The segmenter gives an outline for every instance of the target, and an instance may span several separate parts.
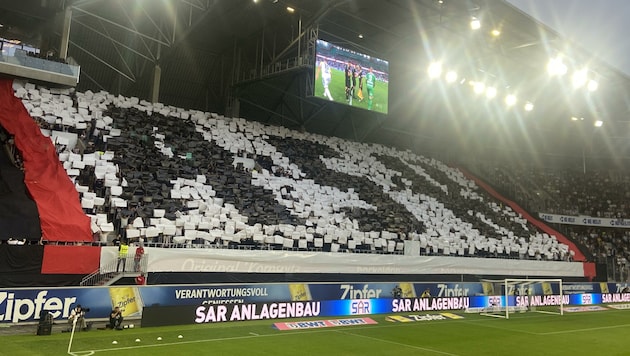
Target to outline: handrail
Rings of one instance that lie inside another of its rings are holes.
[[[128,254],[124,259],[124,266],[119,266],[119,258],[103,266],[82,278],[80,285],[84,286],[109,285],[127,274],[146,274],[148,261],[147,254],[143,255],[136,268],[135,254]]]

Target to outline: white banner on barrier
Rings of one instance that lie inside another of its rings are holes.
[[[539,217],[545,222],[562,224],[586,226],[608,227],[621,228],[630,228],[630,219],[623,219],[603,218],[587,216],[583,215],[577,216],[564,215],[544,213],[539,213]]]
[[[465,274],[496,275],[499,270],[502,275],[527,276],[533,277],[537,276],[584,277],[583,263],[579,262],[566,262],[476,258],[466,257],[418,256],[340,253],[284,251],[253,251],[218,249],[153,248],[149,247],[144,249],[148,257],[148,272],[223,272],[246,273],[335,273],[358,274]],[[103,247],[101,258],[101,266],[116,260],[116,247]]]

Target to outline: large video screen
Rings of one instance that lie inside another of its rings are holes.
[[[360,108],[387,114],[388,108],[389,62],[384,60],[338,46],[322,40],[317,40],[316,48],[315,87],[314,95],[319,98]]]

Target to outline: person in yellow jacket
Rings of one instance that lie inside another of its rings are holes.
[[[122,263],[122,271],[125,272],[125,269],[128,251],[129,247],[127,241],[123,239],[120,244],[118,250],[118,252],[117,272],[119,272],[119,270]]]

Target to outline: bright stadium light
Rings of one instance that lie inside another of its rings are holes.
[[[512,106],[516,104],[517,100],[516,96],[511,94],[510,94],[505,97],[505,104],[508,106]]]
[[[526,102],[524,106],[524,110],[528,112],[532,111],[534,108],[534,107],[533,103],[528,101],[529,102]]]
[[[439,62],[432,62],[428,67],[428,72],[429,78],[434,79],[439,78],[442,72],[442,64]]]
[[[601,127],[603,125],[603,121],[601,120],[596,120],[594,124],[595,127]]]
[[[596,91],[597,90],[599,86],[598,82],[594,80],[590,80],[587,85],[587,89],[592,92]]]
[[[566,74],[568,69],[566,65],[565,65],[560,57],[558,57],[550,59],[547,65],[547,70],[550,75],[555,76],[560,76]]]
[[[481,28],[481,24],[479,20],[475,17],[473,17],[470,22],[470,26],[472,30],[477,30]]]
[[[473,89],[474,93],[479,94],[480,94],[484,93],[485,89],[485,84],[481,82],[475,82],[471,85],[473,85]]]
[[[452,83],[456,81],[458,77],[457,73],[456,72],[451,70],[446,73],[445,78],[448,83]]]
[[[494,87],[487,87],[485,92],[488,99],[493,99],[497,94],[497,89]]]
[[[289,13],[294,13],[295,11],[295,9],[293,7],[289,6],[287,6],[286,9]]]
[[[575,89],[579,88],[583,86],[587,83],[588,78],[588,73],[587,69],[582,69],[573,73],[572,78],[572,84]]]
[[[493,29],[491,32],[491,35],[494,37],[499,37],[501,35],[501,31],[497,29]]]

